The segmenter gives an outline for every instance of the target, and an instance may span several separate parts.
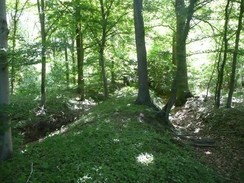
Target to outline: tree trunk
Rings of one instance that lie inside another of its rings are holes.
[[[45,7],[44,0],[37,0],[38,9],[40,21],[41,27],[41,39],[42,43],[41,60],[42,67],[41,70],[41,97],[40,106],[43,107],[45,106],[46,100],[46,38],[45,21]]]
[[[0,109],[1,107],[0,114],[0,161],[4,160],[10,157],[12,153],[13,150],[12,145],[12,137],[11,132],[10,121],[9,121],[6,107],[9,105],[9,82],[7,57],[8,39],[8,34],[9,32],[7,27],[6,10],[6,4],[5,0],[2,0],[0,3],[0,56]]]
[[[177,65],[176,56],[176,34],[174,31],[172,38],[172,63],[175,65]]]
[[[191,97],[192,95],[189,90],[188,85],[187,69],[186,58],[186,41],[190,28],[190,22],[193,16],[194,11],[194,7],[196,2],[195,0],[191,0],[189,5],[186,9],[184,0],[175,0],[176,25],[177,23],[175,38],[173,38],[173,54],[175,54],[172,58],[173,63],[176,62],[176,67],[177,67],[174,79],[172,83],[170,96],[166,104],[162,109],[159,114],[159,116],[164,124],[168,125],[172,128],[174,128],[170,122],[169,119],[169,115],[172,108],[174,104],[178,106],[180,106],[184,105],[188,97]]]
[[[101,69],[102,78],[103,82],[103,87],[104,95],[105,99],[108,98],[109,94],[108,92],[108,88],[107,79],[105,66],[104,55],[104,50],[103,45],[100,49],[99,56],[99,61]]]
[[[76,77],[77,71],[76,73],[76,68],[75,53],[74,55],[75,51],[75,44],[74,39],[72,39],[71,48],[70,49],[72,60],[72,82],[75,86],[76,82]]]
[[[20,2],[20,0],[15,0],[15,5],[14,14],[12,18],[12,23],[13,21],[11,28],[12,26],[12,36],[11,34],[12,40],[12,45],[11,52],[14,54],[11,56],[10,69],[10,91],[11,95],[13,95],[15,87],[16,79],[16,72],[17,68],[15,51],[16,47],[17,32],[18,28],[18,24],[20,17],[21,16],[24,9],[27,4],[28,0],[26,0],[21,8],[19,8]]]
[[[115,69],[115,63],[116,62],[112,61],[110,70],[111,72],[111,82],[112,90],[114,91],[116,88],[116,83],[115,78],[116,80]]]
[[[19,4],[19,0],[16,0],[15,3],[15,10],[13,18],[13,28],[12,33],[13,31],[12,40],[12,50],[13,56],[11,60],[11,65],[10,70],[11,76],[10,83],[11,89],[10,91],[12,96],[14,92],[15,82],[15,54],[16,42],[17,26],[18,22],[18,18],[17,16]]]
[[[99,62],[101,69],[103,84],[104,95],[105,99],[108,98],[109,94],[108,89],[108,84],[107,80],[105,64],[104,53],[106,42],[107,32],[106,34],[107,27],[107,23],[106,14],[104,8],[104,4],[103,0],[100,0],[100,4],[102,20],[102,34],[101,43],[99,45],[100,48],[99,53]]]
[[[224,70],[226,63],[227,59],[228,43],[227,32],[228,34],[228,27],[229,19],[230,11],[229,13],[230,0],[228,0],[225,9],[225,16],[224,33],[223,38],[224,50],[224,54],[223,59],[221,64],[221,52],[219,55],[219,61],[217,69],[218,69],[218,76],[216,85],[215,96],[215,108],[219,108],[220,104],[221,93],[223,82],[224,74]]]
[[[231,107],[233,92],[234,92],[234,88],[236,75],[236,69],[238,53],[240,37],[240,35],[242,28],[242,23],[244,8],[244,0],[241,0],[240,5],[240,11],[238,23],[238,27],[236,33],[235,46],[233,56],[232,66],[232,70],[230,80],[230,87],[228,95],[227,104],[227,108],[229,108]]]
[[[65,51],[64,49],[65,55],[65,63],[66,71],[65,72],[66,80],[67,90],[69,87],[70,81],[69,83],[70,77],[69,63],[68,54],[67,42],[65,39]]]
[[[167,125],[170,126],[171,126],[171,124],[169,120],[169,115],[172,108],[175,103],[176,99],[177,91],[177,85],[179,77],[179,74],[177,76],[178,71],[177,69],[176,74],[172,83],[170,96],[167,102],[160,112],[159,113],[160,121],[162,121],[162,123]]]
[[[196,2],[196,0],[191,0],[189,6],[187,7],[186,8],[184,0],[175,0],[176,25],[176,38],[175,53],[175,57],[177,65],[177,69],[179,70],[179,76],[177,84],[176,82],[177,88],[176,100],[175,105],[178,106],[183,106],[187,100],[187,98],[191,97],[192,95],[189,89],[188,82],[187,70],[186,55],[186,42],[190,29],[190,22],[192,19],[194,11],[194,7]]]
[[[76,41],[77,61],[77,65],[78,81],[77,80],[78,84],[77,91],[80,96],[80,100],[83,101],[85,97],[84,94],[84,79],[83,72],[84,56],[83,40],[82,36],[80,23],[78,23],[76,30]]]
[[[149,91],[148,73],[147,66],[147,56],[145,42],[145,37],[144,22],[142,13],[142,9],[143,5],[142,6],[143,1],[141,0],[134,0],[134,18],[135,34],[136,46],[138,65],[138,80],[139,88],[138,95],[136,101],[137,104],[147,105],[151,106],[152,104]]]

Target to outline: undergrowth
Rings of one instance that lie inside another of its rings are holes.
[[[50,135],[41,141],[28,144],[21,148],[16,149],[12,159],[0,164],[0,182],[9,183],[20,182],[38,183],[43,182],[52,183],[67,183],[71,182],[78,183],[84,182],[111,183],[117,182],[122,183],[149,183],[147,182],[160,183],[168,182],[177,183],[207,183],[221,182],[221,179],[214,172],[206,166],[202,164],[192,156],[190,148],[186,147],[182,148],[173,143],[171,136],[167,131],[156,128],[149,124],[154,121],[154,112],[152,109],[134,104],[135,97],[132,90],[125,90],[117,93],[108,100],[97,105],[79,119],[54,135]]]

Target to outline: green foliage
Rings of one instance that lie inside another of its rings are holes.
[[[164,94],[168,94],[170,91],[174,73],[175,67],[173,63],[172,62],[172,53],[165,49],[164,49],[166,46],[162,44],[166,41],[163,40],[159,40],[155,41],[152,48],[149,53],[148,58],[148,62],[149,78],[152,89],[158,94],[160,95]]]
[[[133,103],[135,99],[135,90],[130,88],[126,88],[122,91],[119,91],[111,98],[95,107],[77,121],[69,126],[65,132],[45,139],[41,142],[37,142],[33,144],[28,144],[21,149],[15,151],[14,157],[8,161],[0,164],[0,182],[26,182],[29,178],[29,182],[113,182],[177,182],[181,183],[196,182],[218,182],[214,172],[194,159],[187,149],[182,149],[172,142],[170,135],[165,131],[159,130],[148,124],[154,121],[152,109],[136,105]]]

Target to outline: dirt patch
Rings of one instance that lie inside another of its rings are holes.
[[[53,108],[47,109],[42,109],[38,108],[34,110],[33,109],[33,114],[31,118],[27,119],[21,119],[17,121],[19,122],[15,125],[15,129],[22,134],[24,142],[23,141],[24,144],[32,142],[37,141],[54,132],[59,130],[63,127],[69,124],[74,122],[76,120],[83,114],[90,110],[96,103],[87,100],[83,101],[71,100],[67,105],[66,103],[62,109],[63,110]]]
[[[174,109],[175,113],[172,117],[172,121],[174,125],[179,131],[181,135],[187,135],[192,138],[197,139],[210,139],[214,141],[214,144],[205,143],[207,145],[199,146],[193,146],[196,153],[197,158],[214,168],[217,171],[226,179],[226,182],[231,182],[235,183],[244,182],[244,121],[244,108],[240,106],[235,108],[229,109],[224,108],[216,110],[214,110],[212,101],[205,102],[199,98],[191,98],[182,109]]]

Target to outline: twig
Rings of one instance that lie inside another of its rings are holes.
[[[26,182],[27,183],[29,182],[31,177],[33,173],[33,161],[31,164],[31,171]]]

